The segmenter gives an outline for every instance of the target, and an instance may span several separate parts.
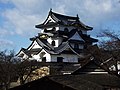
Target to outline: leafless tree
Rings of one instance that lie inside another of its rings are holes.
[[[21,59],[15,57],[14,51],[7,52],[7,50],[3,51],[0,51],[0,88],[3,88],[5,90],[9,89],[10,85],[10,83],[14,81],[15,80],[17,81],[18,78],[20,78],[20,84],[24,84],[31,73],[32,71],[38,68],[37,62],[28,60],[22,60],[21,62]]]
[[[38,63],[35,61],[26,60],[22,60],[22,62],[16,64],[16,72],[18,77],[19,77],[20,82],[21,86],[23,83],[24,85],[26,81],[32,72],[33,71],[38,68]]]
[[[120,48],[120,35],[115,33],[116,32],[108,31],[110,30],[106,30],[104,31],[101,33],[99,33],[101,34],[97,36],[102,37],[106,40],[102,41],[100,41],[100,47],[110,51],[111,50],[119,50]]]
[[[14,52],[12,51],[9,52],[11,53],[7,53],[6,49],[5,51],[1,51],[0,54],[0,82],[1,86],[5,88],[7,90],[9,87],[11,81],[15,78],[14,65],[14,61],[13,56],[14,58]]]
[[[119,69],[118,65],[120,65],[119,63],[120,61],[120,37],[119,33],[115,34],[117,33],[107,30],[105,30],[98,36],[104,38],[104,41],[100,41],[99,48],[100,46],[100,50],[101,48],[104,52],[104,54],[103,52],[104,56],[110,57],[106,60],[110,61],[108,60],[113,61],[115,62],[111,62],[114,64],[115,69],[112,71],[116,71],[116,75],[117,74],[119,73]]]

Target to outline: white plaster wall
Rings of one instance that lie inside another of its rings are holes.
[[[55,46],[53,47],[58,47],[62,42],[62,38],[56,38],[58,39],[52,38],[48,38],[47,40],[51,45],[53,40],[55,41]]]
[[[53,40],[51,39],[53,38],[49,38],[47,39],[48,43],[50,43],[51,44]]]
[[[53,27],[48,27],[50,28],[45,28],[48,30],[52,30]]]
[[[41,60],[39,54],[35,55],[32,55],[33,61],[35,59],[36,60],[40,62],[41,62]]]
[[[23,55],[22,59],[27,59],[28,57],[22,50],[17,56],[19,57],[22,53]]]
[[[56,28],[56,31],[60,30],[60,28],[58,26],[54,28]]]
[[[24,53],[23,59],[27,59],[29,57],[25,54]]]
[[[50,27],[45,29],[49,30],[52,30],[54,28],[52,27]],[[57,26],[55,28],[57,32],[59,30],[59,26]],[[41,33],[45,33],[43,28],[41,31]]]
[[[117,64],[118,66],[118,70],[120,70],[120,62],[119,60]],[[119,72],[120,74],[120,71]]]
[[[44,57],[46,57],[46,62],[51,62],[51,55],[48,53],[46,53]]]
[[[63,59],[64,57],[63,62],[78,62],[78,58],[80,58],[76,55],[72,54],[62,54],[60,55],[51,55],[51,58],[52,62],[57,62],[57,57],[63,57]]]
[[[40,33],[44,33],[44,29],[41,29]]]
[[[59,40],[54,40],[55,42],[55,46],[53,47],[58,47],[59,45]]]
[[[50,22],[54,22],[56,21],[52,19],[51,16],[49,16],[46,22],[45,21],[45,25],[48,21]]]
[[[46,57],[46,62],[51,62],[51,55],[44,50],[43,50],[38,54],[40,58],[40,54],[43,52],[45,52],[45,55],[42,57]],[[41,59],[41,57],[39,61],[43,61]]]
[[[56,45],[55,47],[57,47],[62,43],[63,39],[59,37],[58,39],[52,39],[55,41]]]

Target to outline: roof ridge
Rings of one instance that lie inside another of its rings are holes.
[[[52,14],[54,14],[59,15],[65,17],[70,17],[78,19],[78,16],[73,16],[62,14],[51,11],[49,12]]]

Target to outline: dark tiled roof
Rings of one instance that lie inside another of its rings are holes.
[[[26,51],[30,53],[30,54],[34,54],[35,55],[39,53],[42,49],[38,48],[33,49]]]
[[[45,24],[42,24],[36,25],[36,28],[40,28],[47,27],[52,27],[58,25],[58,23],[50,22],[44,25]]]
[[[82,33],[82,37],[86,42],[90,43],[88,42],[98,42],[98,40],[90,37],[89,35],[83,34]]]
[[[71,43],[75,43],[84,44],[86,42],[83,41],[70,39],[69,42]]]
[[[27,48],[24,52],[25,54],[31,57],[31,54],[35,54],[34,55],[38,54],[41,50],[40,48],[36,48],[36,49],[27,50]]]
[[[84,74],[86,75],[82,74],[84,75],[80,75],[80,77],[85,79],[86,80],[96,83],[103,86],[113,87],[117,87],[120,88],[120,78],[114,75],[106,74]]]
[[[49,64],[51,68],[51,75],[61,75],[69,73],[69,74],[73,72],[80,67],[81,64],[77,63],[61,62],[63,63],[51,63]]]
[[[56,16],[52,18],[56,19],[55,18],[55,17],[61,21],[62,20],[67,20],[65,21],[72,20],[78,20],[79,18],[78,17],[68,16],[60,14],[50,11],[50,14]]]
[[[8,90],[76,90],[72,88],[61,84],[56,82],[52,80],[48,77],[44,77],[38,80],[33,81],[20,86],[15,87]]]
[[[61,83],[65,85],[70,86],[79,90],[87,90],[85,89],[80,89],[81,87],[84,88],[82,87],[86,88],[84,87],[89,88],[95,88],[93,89],[92,90],[96,89],[94,90],[97,90],[99,88],[104,87],[102,88],[107,87],[115,87],[120,88],[120,78],[116,77],[118,76],[107,74],[83,74],[79,75],[68,75],[54,76],[50,77],[50,79],[55,80],[57,82]]]
[[[92,90],[103,90],[107,87],[108,88],[112,87],[110,88],[120,88],[120,78],[117,77],[113,75],[107,74],[83,74],[81,75],[64,75],[48,76],[44,77],[38,80],[33,81],[23,85],[22,86],[18,86],[14,88],[10,89],[11,90],[42,90],[40,89],[45,90],[56,90],[54,89],[61,90],[89,90],[87,89]]]
[[[86,28],[84,29],[92,30],[94,28],[87,26],[80,21],[79,22],[79,17],[77,15],[76,17],[68,16],[60,14],[50,11],[51,14],[53,18],[57,21],[62,21],[64,21],[62,22],[67,21],[67,24],[70,25],[81,27]],[[55,16],[55,17],[54,18],[54,16]],[[57,17],[57,20],[56,19]]]
[[[84,78],[80,78],[82,77],[79,75],[62,75],[60,76],[53,76],[49,77],[50,79],[57,82],[58,83],[60,83],[66,86],[74,88],[76,90],[89,90],[87,89],[94,90],[102,90],[102,86],[96,83],[89,81]]]
[[[99,85],[90,81],[88,81],[82,78],[79,77],[81,76],[73,76],[69,75],[65,75],[63,76],[50,76],[44,77],[38,80],[33,81],[23,85],[15,87],[16,88],[12,88],[9,90],[89,90],[87,89],[92,90],[102,90],[102,86]]]
[[[103,73],[107,73],[108,71],[108,69],[100,65],[102,63],[94,60],[91,60],[87,59],[89,60],[85,62],[82,66],[83,67],[78,68],[77,70],[72,73],[72,74],[76,75],[81,74],[90,74],[91,72],[94,73],[92,72],[96,73],[100,72]]]
[[[68,37],[69,38],[71,38],[77,31],[78,33],[81,37],[86,43],[98,42],[98,40],[90,37],[89,35],[84,34],[83,35],[81,31],[78,31],[78,29],[73,29],[69,32]]]
[[[19,51],[23,51],[27,56],[31,57],[31,54],[34,54],[35,55],[39,53],[42,49],[38,48],[33,49],[29,50],[28,50],[24,48],[23,48]],[[17,54],[18,55],[20,52]],[[21,57],[20,55],[19,57]]]
[[[63,25],[72,26],[79,27],[83,28],[87,30],[91,30],[94,28],[87,26],[80,21],[78,16],[74,17],[72,16],[68,16],[60,14],[50,11],[48,16],[44,23],[34,26],[37,28],[42,28],[46,27],[60,25],[58,24]],[[55,23],[53,22],[49,22],[45,24],[45,23],[49,17],[50,15],[53,19],[53,20],[57,21]]]
[[[27,49],[23,48],[21,48],[21,50],[15,55],[18,56],[18,54],[20,58],[22,55],[19,55],[21,51],[24,51],[22,52],[26,53]]]

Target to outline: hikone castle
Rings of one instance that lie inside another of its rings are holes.
[[[95,51],[95,47],[91,48],[96,45],[93,44],[95,43],[99,40],[93,38],[88,35],[88,31],[91,31],[93,28],[82,23],[79,18],[78,15],[74,17],[73,16],[69,16],[63,15],[56,13],[51,10],[50,10],[48,15],[45,21],[41,24],[35,25],[35,27],[41,31],[37,36],[30,38],[31,42],[32,41],[31,45],[28,46],[28,48],[22,48],[17,55],[17,56],[23,60],[28,60],[38,62],[36,63],[40,65],[40,68],[38,68],[31,74],[30,78],[33,78],[33,81],[31,81],[23,85],[10,89],[11,90],[120,90],[120,78],[116,75],[115,71],[115,67],[111,61],[116,61],[111,57],[104,61],[102,61],[98,58],[95,57],[100,55],[102,56],[99,51]],[[94,54],[90,53],[91,54],[85,52],[87,51],[91,51],[95,53]],[[87,49],[90,48],[89,50]]]
[[[17,55],[19,57],[24,58],[22,59],[36,60],[40,62],[79,62],[84,56],[84,50],[85,48],[86,50],[87,46],[91,45],[99,40],[89,37],[91,36],[86,33],[94,28],[91,27],[86,25],[80,21],[78,15],[74,17],[73,16],[69,16],[63,15],[56,13],[51,10],[50,10],[48,15],[45,21],[41,24],[36,25],[35,27],[39,29],[40,29],[41,32],[36,36],[29,39],[32,41],[32,42],[30,46],[27,49],[23,48],[21,49]]]

